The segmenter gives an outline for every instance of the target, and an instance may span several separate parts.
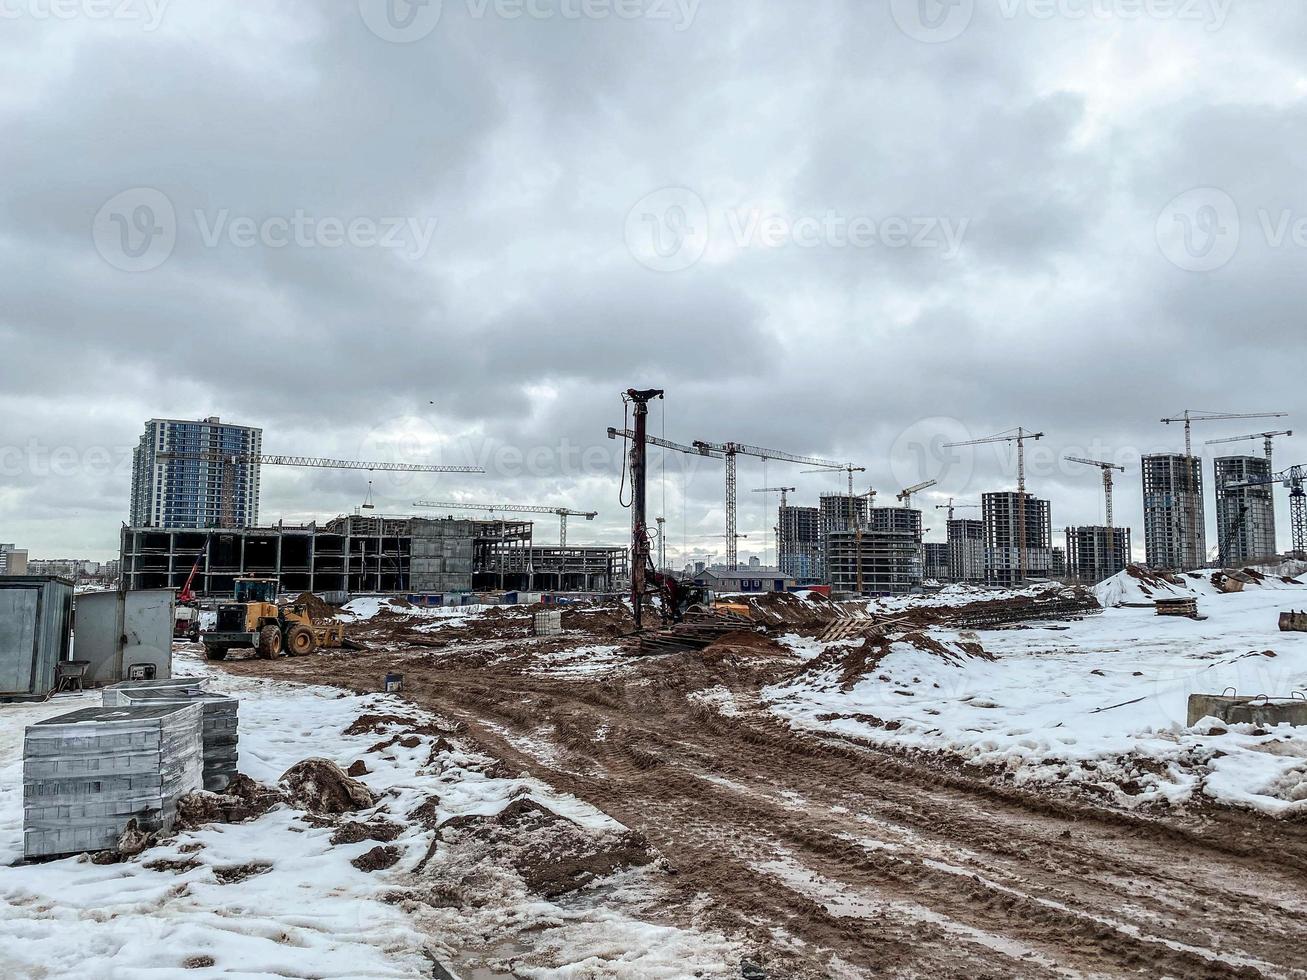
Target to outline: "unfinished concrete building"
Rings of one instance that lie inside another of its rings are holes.
[[[1262,456],[1244,455],[1216,458],[1214,462],[1217,531],[1221,563],[1227,566],[1247,564],[1260,559],[1268,559],[1276,555],[1276,537],[1273,483],[1235,489],[1226,489],[1227,484],[1255,480],[1269,480],[1272,472],[1271,461]]]
[[[820,496],[820,532],[823,538],[831,532],[850,530],[867,524],[868,498],[864,496],[850,497],[846,494],[827,493]]]
[[[778,509],[779,541],[785,545],[779,556],[779,567],[784,574],[802,582],[820,581],[824,575],[820,509],[816,507],[804,507],[787,505]]]
[[[276,578],[283,593],[315,592],[321,595],[397,594],[442,595],[488,590],[537,590],[614,591],[627,576],[627,550],[620,548],[537,548],[532,545],[533,524],[528,521],[481,521],[446,519],[364,517],[355,515],[317,524],[213,531],[123,527],[121,538],[122,581],[127,589],[181,588],[198,556],[202,558],[193,587],[198,595],[219,597],[231,595],[236,577]]]
[[[983,520],[955,519],[948,522],[949,574],[950,581],[977,583],[985,581],[985,537]]]
[[[923,542],[924,566],[923,572],[925,579],[941,582],[946,582],[950,580],[950,563],[949,559],[950,551],[948,543],[942,542]]]
[[[1201,461],[1196,457],[1179,454],[1157,454],[1142,456],[1141,463],[1142,469],[1146,562],[1149,567],[1161,570],[1188,570],[1203,567],[1206,562],[1206,548],[1202,486]]]
[[[1051,512],[1050,502],[1028,493],[999,492],[982,494],[982,511],[985,541],[986,581],[992,585],[1012,587],[1022,582],[1022,520],[1024,516],[1024,573],[1026,578],[1047,578],[1052,572]]]
[[[1131,533],[1129,528],[1098,526],[1070,527],[1065,529],[1066,578],[1085,584],[1095,584],[1118,573],[1129,564],[1131,551]]]
[[[831,532],[826,538],[828,580],[835,593],[871,595],[900,594],[919,590],[923,581],[921,511],[900,508],[871,508],[863,529]]]

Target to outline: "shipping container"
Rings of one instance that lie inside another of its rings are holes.
[[[57,663],[69,659],[74,584],[68,580],[51,577],[4,576],[0,578],[0,698],[43,698],[54,688]]]

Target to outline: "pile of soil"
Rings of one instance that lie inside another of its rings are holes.
[[[279,784],[285,789],[287,803],[315,814],[337,814],[367,809],[376,805],[376,799],[364,784],[350,777],[338,766],[329,760],[314,758],[295,764],[280,777]]]
[[[211,823],[238,823],[257,818],[285,799],[280,791],[259,783],[243,773],[238,773],[222,793],[200,792],[189,794],[178,801],[177,825],[179,829],[192,829]]]
[[[312,592],[303,592],[295,599],[293,604],[303,606],[312,622],[324,622],[335,617],[337,610]]]
[[[754,622],[770,627],[814,627],[828,624],[838,616],[840,606],[827,597],[816,593],[801,596],[791,593],[767,593],[743,597],[731,597],[726,601],[748,605]]]
[[[511,803],[495,816],[470,815],[452,818],[440,826],[440,839],[455,843],[468,839],[487,846],[506,861],[521,877],[530,890],[550,898],[570,893],[619,870],[651,864],[656,856],[643,836],[630,831],[599,833],[585,829],[527,796]]]
[[[351,861],[352,865],[362,871],[369,872],[386,869],[391,867],[398,862],[402,854],[401,850],[397,847],[383,844],[373,848]]]
[[[873,629],[861,645],[843,644],[832,646],[819,656],[805,664],[792,674],[793,677],[820,675],[838,669],[840,689],[847,692],[860,681],[873,672],[890,652],[894,643],[905,643],[920,651],[961,666],[969,657],[994,661],[995,657],[974,640],[947,645],[921,631],[911,630],[905,633],[887,633]]]
[[[634,615],[623,605],[614,605],[589,607],[566,607],[561,610],[561,625],[565,631],[576,631],[606,638],[614,638],[630,634],[635,628]]]
[[[355,844],[367,840],[389,843],[398,838],[404,831],[404,827],[391,821],[379,818],[368,822],[347,820],[337,828],[331,839],[332,845]]]
[[[1146,595],[1151,595],[1154,590],[1166,592],[1172,591],[1167,586],[1175,586],[1186,587],[1184,580],[1178,576],[1163,572],[1157,572],[1136,564],[1129,564],[1125,570],[1126,574],[1138,582],[1140,590]]]

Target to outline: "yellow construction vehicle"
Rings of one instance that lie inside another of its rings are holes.
[[[320,648],[338,648],[347,645],[343,625],[338,623],[324,624],[315,623],[308,609],[304,605],[293,604],[277,605],[278,582],[274,579],[243,578],[235,580],[235,602],[218,606],[216,629],[203,634],[201,638],[208,660],[223,660],[232,648],[254,648],[261,657],[271,658],[283,655],[306,655]]]

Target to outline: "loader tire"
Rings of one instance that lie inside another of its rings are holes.
[[[228,654],[228,648],[217,646],[205,646],[205,653],[206,659],[210,661],[222,661],[226,659]]]
[[[287,634],[286,643],[287,653],[293,656],[301,656],[310,654],[317,648],[317,637],[309,627],[302,625],[298,625],[291,628]]]
[[[270,659],[281,655],[283,647],[283,640],[280,628],[272,624],[261,628],[259,635],[258,654],[264,658]]]

